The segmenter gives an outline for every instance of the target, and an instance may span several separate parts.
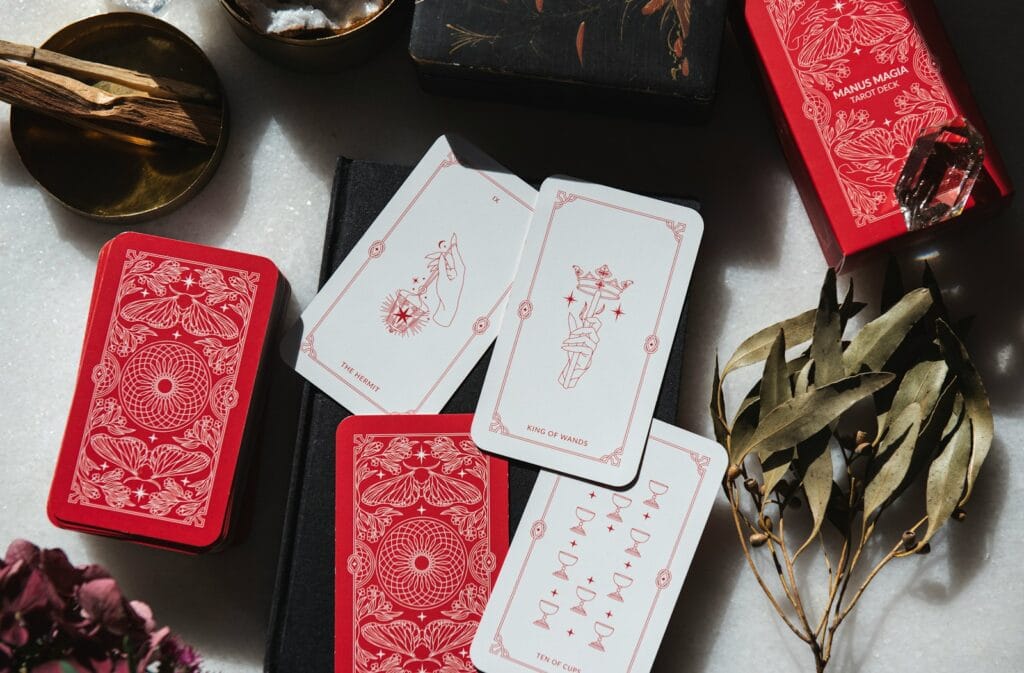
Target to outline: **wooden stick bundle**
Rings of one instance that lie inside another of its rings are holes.
[[[220,108],[209,104],[216,101],[216,96],[202,87],[168,78],[155,77],[130,70],[82,60],[30,46],[0,41],[0,59],[15,59],[26,63],[0,60],[0,100],[90,128],[109,131],[118,135],[141,131],[163,134],[207,146],[214,146],[219,139],[222,123]],[[68,76],[30,65],[37,64],[83,77],[115,83],[133,89],[136,93],[112,94]]]

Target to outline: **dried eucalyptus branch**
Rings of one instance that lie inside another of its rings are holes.
[[[729,451],[730,467],[724,482],[742,549],[756,580],[787,627],[811,648],[817,673],[824,671],[832,655],[837,631],[880,572],[893,560],[929,552],[931,540],[949,518],[961,520],[993,438],[993,420],[985,388],[956,330],[952,327],[934,276],[926,265],[922,287],[905,293],[900,270],[894,261],[887,272],[881,304],[882,314],[847,341],[843,337],[848,321],[866,306],[853,301],[853,283],[841,304],[838,300],[835,273],[827,273],[818,308],[768,327],[743,342],[721,371],[716,363],[710,408],[717,438]],[[926,497],[919,520],[893,540],[878,525],[912,484],[924,479]],[[806,553],[820,553],[828,578],[819,615],[800,593],[807,581],[797,570],[797,560]],[[727,421],[723,387],[726,378],[738,369],[763,362],[763,375]],[[886,552],[867,569],[876,538]],[[797,357],[787,360],[787,350],[807,344]],[[786,534],[803,526],[807,534]]]

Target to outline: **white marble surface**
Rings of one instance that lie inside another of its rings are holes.
[[[172,0],[163,15],[204,46],[223,77],[233,108],[233,135],[222,166],[207,189],[186,207],[142,230],[272,256],[292,282],[293,312],[313,296],[335,155],[411,163],[441,131],[458,131],[518,172],[533,177],[565,172],[626,188],[698,197],[704,203],[707,231],[691,294],[681,425],[699,432],[711,432],[705,411],[714,352],[730,352],[747,333],[815,304],[824,263],[788,173],[753,76],[730,39],[725,52],[718,105],[711,125],[693,128],[528,108],[442,99],[421,93],[400,43],[364,67],[334,77],[295,75],[261,61],[235,39],[214,0]],[[0,545],[17,536],[66,549],[75,561],[108,564],[131,595],[151,602],[159,619],[173,626],[205,654],[211,670],[229,673],[259,669],[274,574],[298,390],[296,378],[278,368],[260,456],[253,530],[243,543],[219,555],[192,558],[54,529],[45,517],[44,502],[70,399],[98,248],[118,230],[72,216],[38,189],[19,162],[9,136],[6,107],[0,106],[0,491]],[[966,523],[941,533],[932,555],[903,561],[883,573],[842,633],[835,671],[1016,671],[1024,657],[1023,515],[1013,504],[1024,499],[1020,450],[1024,437],[1024,312],[1020,260],[1024,245],[1019,205],[994,222],[943,238],[932,259],[955,312],[978,314],[970,346],[988,383],[997,417],[997,440]],[[661,671],[730,672],[753,668],[795,672],[811,670],[807,654],[773,617],[742,561],[724,502],[719,500],[690,575],[657,668]],[[1024,183],[1024,131],[1019,123],[1022,95],[1009,83],[1024,81],[1024,61],[1012,56],[1024,17],[1017,2],[962,3],[941,1],[947,24],[1018,184]],[[0,0],[0,37],[35,44],[71,21],[106,9],[101,0]],[[875,296],[880,266],[856,274],[864,296]]]

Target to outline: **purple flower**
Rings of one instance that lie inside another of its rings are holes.
[[[0,671],[25,670],[32,673],[145,673],[150,669],[166,673],[200,673],[200,657],[172,634],[168,628],[159,628],[148,605],[139,601],[128,601],[105,569],[95,565],[74,567],[61,549],[42,550],[25,540],[15,540],[0,563]]]

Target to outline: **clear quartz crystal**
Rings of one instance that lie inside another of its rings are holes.
[[[161,12],[167,5],[170,0],[108,0],[107,4],[113,9],[118,10],[126,10],[156,14]]]
[[[945,124],[922,131],[911,149],[895,189],[896,197],[903,213],[909,230],[923,229],[939,222],[959,216],[966,205],[984,162],[984,140],[978,131],[962,116]]]

